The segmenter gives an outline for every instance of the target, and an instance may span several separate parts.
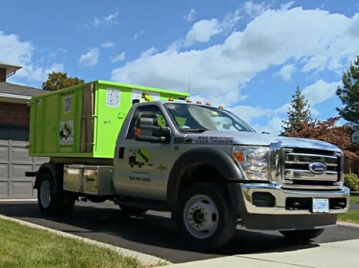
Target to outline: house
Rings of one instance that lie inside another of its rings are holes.
[[[30,100],[32,96],[43,94],[43,90],[25,86],[8,83],[7,78],[12,75],[22,67],[20,66],[0,62],[0,199],[6,199],[31,198],[35,197],[35,191],[33,188],[34,178],[25,177],[25,171],[36,171],[45,159],[29,157],[28,150],[30,110],[27,104]]]

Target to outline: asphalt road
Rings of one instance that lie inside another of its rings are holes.
[[[116,206],[110,203],[100,204],[78,202],[72,215],[66,218],[50,217],[44,216],[39,210],[36,202],[18,202],[14,203],[4,202],[0,202],[0,213],[4,215],[9,216],[51,228],[107,243],[124,248],[141,252],[163,258],[174,263],[178,263],[212,258],[229,255],[242,254],[247,254],[272,251],[273,252],[296,250],[302,248],[318,247],[318,243],[322,243],[355,239],[359,239],[359,228],[346,226],[339,226],[328,228],[325,233],[309,244],[303,245],[292,245],[283,237],[277,232],[255,232],[239,228],[234,238],[229,245],[220,250],[209,252],[195,252],[186,250],[186,246],[181,241],[179,236],[171,224],[169,213],[149,212],[139,217],[127,218],[121,215],[120,209]]]

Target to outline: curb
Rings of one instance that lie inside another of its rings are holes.
[[[1,198],[0,203],[13,202],[35,202],[38,200],[36,199],[2,199]]]
[[[340,221],[338,221],[337,224],[338,225],[353,227],[355,228],[359,228],[359,224],[346,222]]]
[[[125,257],[130,257],[135,258],[141,262],[141,264],[151,266],[167,265],[171,265],[172,263],[160,258],[150,255],[118,247],[112,245],[97,241],[87,238],[81,237],[71,234],[56,230],[39,225],[31,223],[21,220],[5,216],[0,213],[0,219],[6,220],[17,223],[21,225],[50,232],[60,236],[68,238],[75,239],[88,244],[104,248],[110,249],[115,251],[119,254]]]

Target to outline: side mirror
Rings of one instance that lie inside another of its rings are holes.
[[[146,141],[156,143],[169,143],[170,141],[170,134],[171,132],[169,127],[162,127],[158,126],[157,121],[157,119],[145,117],[140,117],[135,130],[135,140],[142,141]]]

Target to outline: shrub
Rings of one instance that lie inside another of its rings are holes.
[[[359,179],[357,175],[353,174],[345,174],[344,177],[344,185],[351,189],[350,190],[354,191],[358,191],[359,189]]]

